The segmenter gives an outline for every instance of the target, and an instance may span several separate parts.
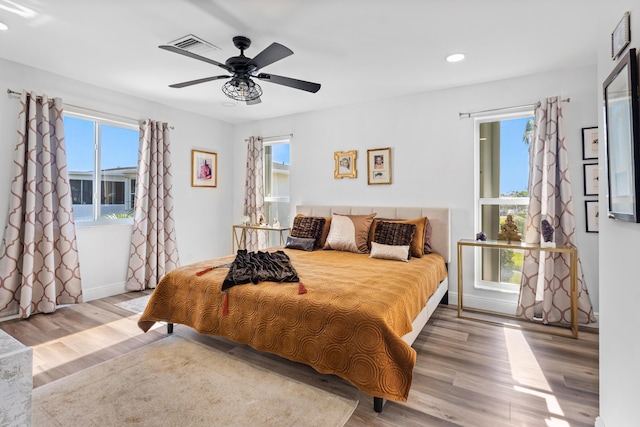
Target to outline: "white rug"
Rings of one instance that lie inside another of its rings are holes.
[[[122,356],[35,389],[33,395],[33,426],[39,426],[306,426],[343,426],[352,414],[358,403],[250,364],[234,356],[178,336],[171,336]]]
[[[114,305],[126,310],[137,314],[141,314],[145,309],[151,295],[147,295],[118,303]]]

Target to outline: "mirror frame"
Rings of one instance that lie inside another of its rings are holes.
[[[636,169],[640,163],[640,143],[638,107],[638,74],[636,50],[630,48],[603,83],[604,107],[604,132],[606,149],[605,153],[607,173],[607,196],[608,218],[631,222],[640,222],[640,176]]]

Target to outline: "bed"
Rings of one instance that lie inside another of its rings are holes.
[[[375,218],[391,221],[427,217],[430,225],[432,253],[403,262],[371,258],[366,254],[337,250],[318,249],[310,252],[280,247],[268,250],[287,254],[300,279],[292,283],[264,282],[231,287],[223,293],[221,289],[235,255],[184,266],[170,272],[159,282],[138,322],[139,327],[146,332],[157,321],[167,322],[171,333],[174,323],[190,326],[200,333],[222,336],[312,367],[319,372],[338,375],[374,398],[374,409],[380,413],[384,399],[407,401],[417,353],[410,347],[439,303],[447,301],[447,265],[451,258],[450,235],[450,213],[448,208],[333,206],[300,205],[295,209],[298,215],[314,218],[363,217],[375,213]]]

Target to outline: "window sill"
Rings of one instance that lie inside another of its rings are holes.
[[[106,227],[117,226],[133,226],[133,218],[126,218],[124,219],[103,220],[95,221],[75,221],[75,227],[78,228]]]
[[[488,291],[498,292],[508,294],[513,294],[517,295],[520,291],[520,286],[515,284],[505,285],[505,284],[485,282],[475,283],[474,288],[479,290]]]

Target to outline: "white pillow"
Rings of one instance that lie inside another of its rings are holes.
[[[388,245],[372,242],[371,247],[370,258],[386,259],[391,260],[396,260],[406,262],[408,262],[408,257],[410,249],[409,245],[404,246],[400,245]]]
[[[376,213],[364,215],[347,215],[333,214],[329,232],[325,243],[324,248],[359,253],[365,253],[369,252],[367,242],[371,225]]]

